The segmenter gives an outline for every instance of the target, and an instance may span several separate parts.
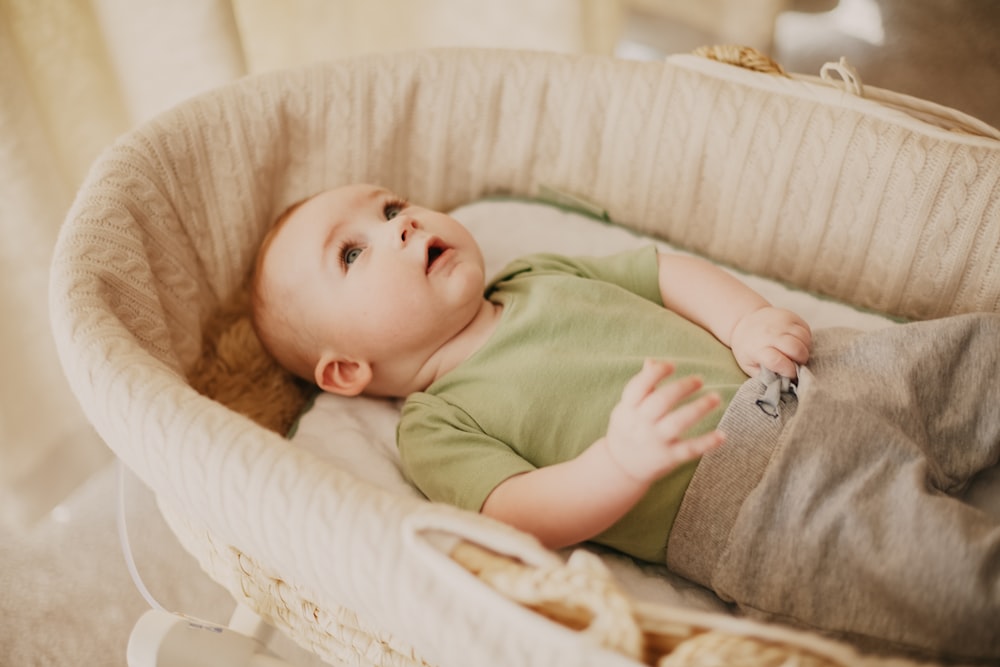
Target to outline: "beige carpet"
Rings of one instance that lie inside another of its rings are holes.
[[[133,584],[122,556],[115,519],[118,503],[116,466],[109,464],[27,534],[0,538],[0,667],[63,667],[76,666],[125,667],[127,639],[136,620],[149,608]],[[126,478],[126,514],[135,561],[149,591],[166,608],[219,624],[226,624],[235,606],[227,592],[208,578],[172,535],[160,516],[150,493],[132,476]],[[297,666],[314,667],[326,664],[279,636],[271,642],[271,649]]]

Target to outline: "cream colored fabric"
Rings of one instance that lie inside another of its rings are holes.
[[[48,266],[56,230],[93,159],[118,135],[188,97],[253,72],[368,52],[441,45],[486,45],[569,51],[594,50],[609,53],[619,27],[617,4],[596,0],[521,1],[483,4],[471,13],[463,0],[373,0],[369,2],[310,0],[182,0],[171,2],[134,2],[130,0],[0,0],[0,231],[6,239],[0,252],[0,365],[5,370],[0,382],[0,526],[25,526],[107,460],[107,450],[92,433],[67,390],[54,356],[45,304]]]
[[[80,403],[105,440],[154,491],[177,534],[213,576],[280,626],[323,654],[372,664],[507,665],[628,664],[498,598],[444,556],[449,536],[459,536],[537,565],[552,565],[556,557],[527,537],[475,515],[387,493],[301,450],[190,389],[183,374],[199,355],[203,322],[242,283],[262,234],[285,205],[326,186],[355,181],[377,181],[431,207],[445,209],[494,192],[532,195],[542,182],[600,203],[618,220],[740,267],[899,314],[921,316],[999,307],[1000,140],[945,130],[825,85],[770,77],[682,56],[665,65],[519,52],[437,52],[363,58],[250,78],[187,103],[126,135],[95,164],[69,214],[52,265],[51,309],[60,358]]]

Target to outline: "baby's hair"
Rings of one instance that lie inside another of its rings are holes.
[[[279,335],[278,331],[295,332],[295,328],[285,315],[274,308],[273,301],[266,298],[263,280],[263,263],[275,237],[298,208],[310,198],[306,197],[291,204],[279,215],[260,243],[254,263],[249,283],[251,318],[251,324],[265,351],[281,365],[297,376],[310,382],[314,381],[310,360],[300,336],[293,333],[289,336]]]

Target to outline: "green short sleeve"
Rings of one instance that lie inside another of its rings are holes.
[[[478,512],[491,491],[507,478],[535,468],[504,443],[484,433],[474,421],[460,409],[432,395],[421,393],[409,397],[403,408],[397,435],[398,445],[403,468],[420,491],[431,500],[444,502],[466,509]]]

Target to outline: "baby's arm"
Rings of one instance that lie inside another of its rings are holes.
[[[795,313],[773,306],[758,293],[733,276],[705,260],[684,255],[660,253],[659,258],[659,282],[662,300],[667,308],[706,329],[731,349],[738,364],[749,375],[754,376],[762,366],[787,377],[797,377],[797,366],[808,362],[811,344],[811,331],[807,323]]]
[[[700,379],[688,377],[660,385],[661,381],[673,372],[673,366],[667,362],[647,361],[641,370],[625,387],[620,401],[611,413],[607,433],[575,459],[510,477],[495,488],[484,502],[481,512],[534,535],[550,548],[558,548],[588,540],[613,525],[639,501],[652,483],[682,464],[698,457],[722,444],[724,436],[716,430],[687,440],[682,434],[720,404],[718,394],[707,394],[679,407],[675,407],[701,387]]]

